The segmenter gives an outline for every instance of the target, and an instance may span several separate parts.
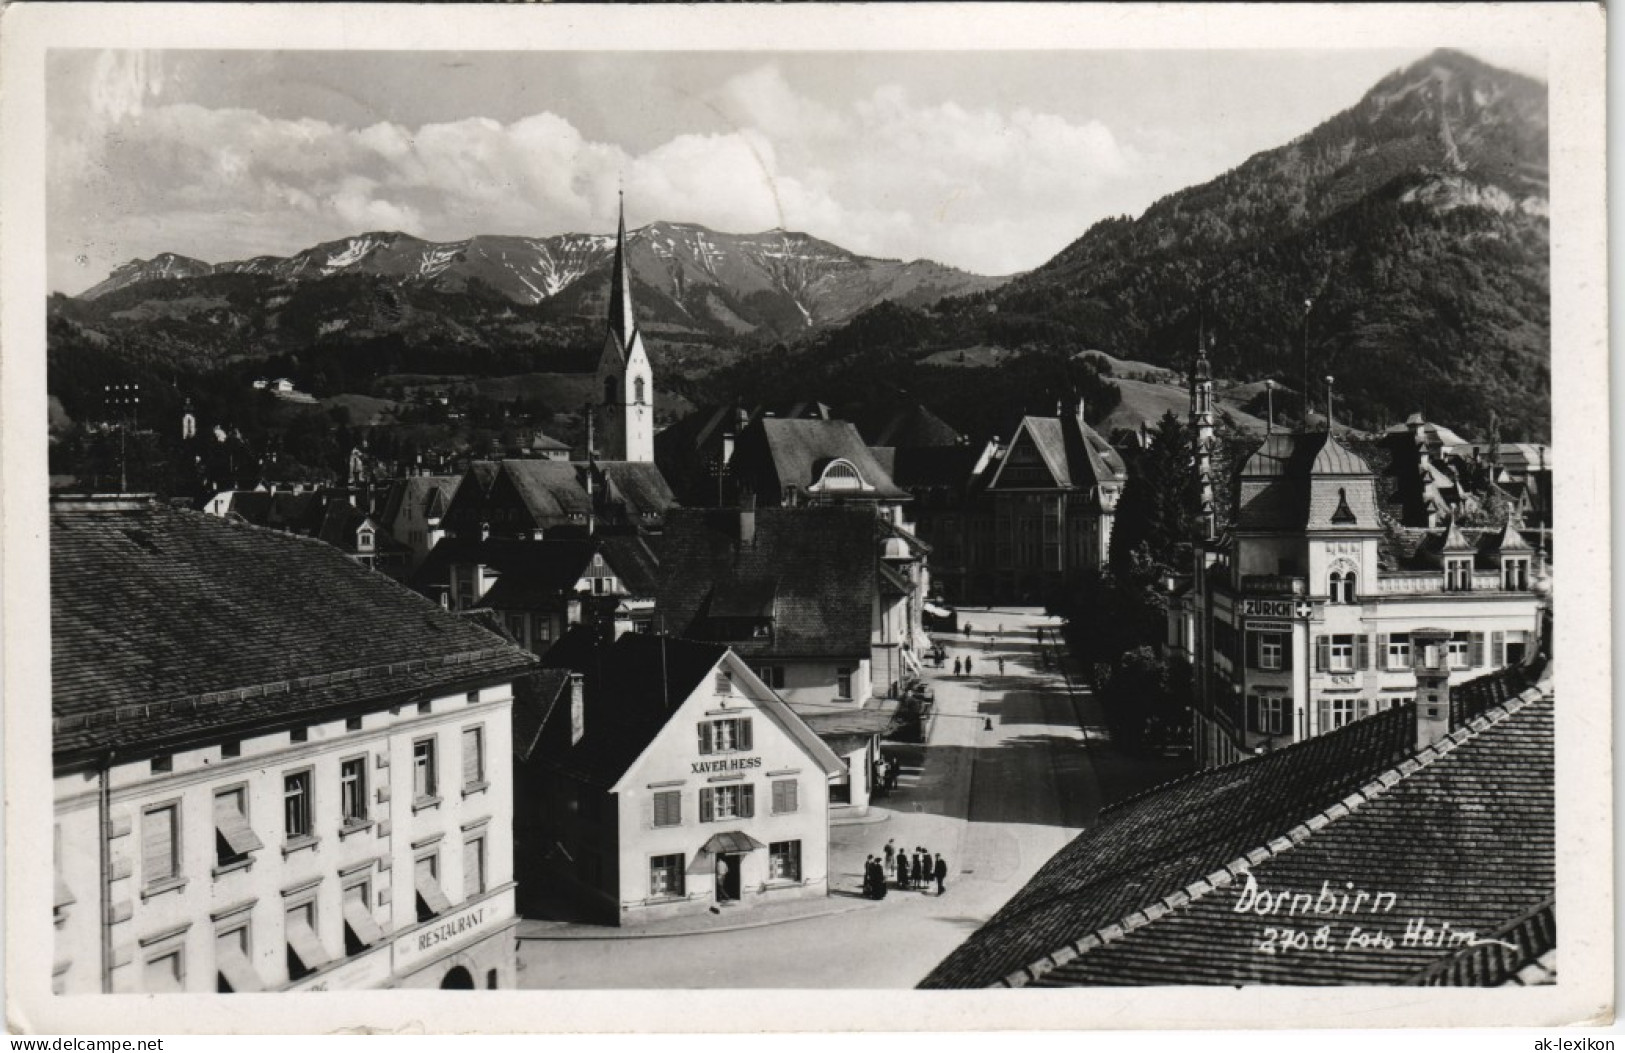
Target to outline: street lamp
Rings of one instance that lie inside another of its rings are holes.
[[[1313,300],[1305,298],[1304,303],[1304,312],[1301,323],[1302,385],[1302,400],[1304,421],[1306,426],[1310,409],[1309,370],[1309,349],[1307,337],[1307,327],[1310,313],[1313,306]]]
[[[1272,379],[1265,380],[1267,400],[1267,408],[1266,435],[1272,434],[1273,430],[1273,393],[1277,383]]]
[[[1332,375],[1325,376],[1327,404],[1327,431],[1329,436],[1333,428],[1333,399],[1334,395],[1333,390],[1334,379]]]

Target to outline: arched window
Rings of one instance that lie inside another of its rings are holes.
[[[1348,604],[1356,603],[1356,574],[1352,571],[1348,571],[1343,576],[1343,593],[1342,602]]]
[[[605,377],[603,403],[605,405],[613,405],[617,402],[616,393],[617,380],[614,376]]]
[[[1330,574],[1329,583],[1329,601],[1335,604],[1348,602],[1352,592],[1352,573],[1346,575],[1338,571],[1334,571]]]
[[[645,402],[645,379],[637,376],[634,380],[634,403],[640,405]]]

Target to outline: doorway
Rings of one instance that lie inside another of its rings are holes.
[[[464,990],[471,990],[475,988],[473,977],[467,968],[460,966],[456,966],[445,975],[440,986],[441,989]]]
[[[717,856],[715,873],[716,899],[718,903],[738,901],[740,897],[741,881],[740,875],[742,854],[736,853],[722,853]]]

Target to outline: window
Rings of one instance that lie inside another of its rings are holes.
[[[1527,632],[1521,631],[1509,631],[1504,634],[1501,652],[1494,663],[1498,667],[1503,665],[1512,666],[1521,664],[1527,658],[1528,648]],[[1495,637],[1503,637],[1498,632]]]
[[[415,741],[413,746],[414,766],[414,795],[418,803],[435,797],[437,788],[436,753],[436,741],[433,737]]]
[[[731,694],[732,690],[732,678],[731,673],[725,670],[719,670],[715,677],[714,686],[716,694],[720,696],[727,696]]]
[[[1331,603],[1347,604],[1355,602],[1355,572],[1334,572],[1330,575],[1329,588],[1329,598]]]
[[[772,813],[776,815],[796,812],[798,808],[798,782],[793,779],[776,780],[771,783],[772,791]]]
[[[143,975],[143,989],[148,992],[184,992],[184,967],[183,948],[177,947],[174,949],[147,959],[145,963]]]
[[[1352,722],[1354,718],[1355,708],[1355,700],[1348,698],[1339,698],[1329,700],[1328,710],[1330,718],[1328,730],[1340,728]]]
[[[432,851],[416,857],[414,873],[416,897],[417,919],[421,922],[450,910],[451,906],[439,883],[439,851]]]
[[[247,861],[251,853],[264,846],[254,833],[248,818],[247,788],[240,786],[216,792],[213,801],[217,856],[216,865],[223,868]]]
[[[284,778],[284,823],[286,840],[308,837],[312,832],[311,774],[309,770],[286,774]]]
[[[764,685],[776,691],[785,689],[785,668],[781,665],[765,665],[757,668],[756,672]]]
[[[289,980],[297,980],[319,969],[331,961],[317,934],[316,917],[316,903],[312,900],[288,908],[285,915],[286,955]]]
[[[463,786],[465,790],[473,790],[485,786],[484,726],[480,725],[463,729],[462,738]]]
[[[355,716],[346,718],[346,731],[358,731],[363,729],[363,718],[359,716]]]
[[[218,993],[252,993],[264,990],[264,984],[252,964],[249,925],[245,922],[217,931],[215,939],[215,953]]]
[[[738,818],[751,818],[754,814],[754,787],[749,784],[702,788],[700,792],[700,822],[707,822]]]
[[[753,746],[752,723],[751,718],[734,718],[702,722],[698,727],[700,753],[705,754],[749,751]]]
[[[1470,642],[1459,634],[1448,641],[1447,649],[1449,669],[1465,669],[1470,668]]]
[[[173,759],[172,755],[162,755],[164,756],[155,757],[151,760],[150,769],[152,774],[161,774],[173,772]]]
[[[483,894],[487,888],[487,870],[486,837],[482,834],[468,837],[464,840],[463,869],[463,896],[464,900]]]
[[[230,759],[240,757],[241,753],[241,744],[239,740],[229,740],[221,744],[221,755],[223,759]]]
[[[1409,668],[1412,660],[1412,650],[1410,634],[1392,634],[1387,636],[1384,650],[1385,668],[1392,670]]]
[[[1271,633],[1262,633],[1259,640],[1259,668],[1265,670],[1283,670],[1283,642],[1281,634]]]
[[[1470,591],[1472,574],[1472,557],[1452,557],[1445,560],[1446,574],[1446,590],[1451,591]]]
[[[1507,590],[1524,590],[1528,589],[1529,560],[1520,558],[1518,559],[1508,559],[1503,562],[1503,588]]]
[[[1354,635],[1342,634],[1330,636],[1330,656],[1328,666],[1329,671],[1336,672],[1352,672],[1355,668],[1355,650]]]
[[[168,804],[147,809],[143,815],[142,843],[144,884],[147,888],[174,880],[179,876],[178,804]]]
[[[651,858],[650,869],[650,898],[677,897],[684,895],[684,856],[680,854],[655,856]]]
[[[799,881],[801,877],[801,842],[797,840],[771,843],[769,847],[769,880],[782,881]]]
[[[634,379],[634,403],[641,404],[645,402],[645,381],[641,376]]]
[[[1273,735],[1282,734],[1285,730],[1285,698],[1264,696],[1259,698],[1258,718],[1259,722],[1258,731]]]
[[[851,667],[840,667],[836,669],[837,691],[837,696],[841,698],[853,698],[853,680]]]
[[[369,881],[359,881],[346,886],[343,891],[343,912],[345,927],[345,952],[347,956],[355,955],[382,941],[385,935],[371,912],[371,885]]]
[[[368,815],[367,788],[367,756],[345,759],[341,764],[341,803],[343,823],[350,826],[359,825],[367,821]]]
[[[672,790],[670,791],[658,791],[653,796],[653,826],[658,827],[667,827],[681,825],[681,791]]]
[[[290,730],[290,743],[303,743],[308,741],[308,727],[300,726]]]

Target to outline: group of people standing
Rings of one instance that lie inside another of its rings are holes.
[[[887,795],[896,788],[901,766],[897,756],[883,755],[873,763],[871,774],[871,787],[881,796]]]
[[[938,896],[944,895],[948,866],[941,853],[933,854],[918,845],[912,854],[906,849],[898,849],[893,841],[888,841],[881,856],[870,855],[866,860],[863,893],[867,898],[882,899],[887,893],[888,875],[895,875],[895,887],[901,890],[929,890],[931,883],[935,881]]]

